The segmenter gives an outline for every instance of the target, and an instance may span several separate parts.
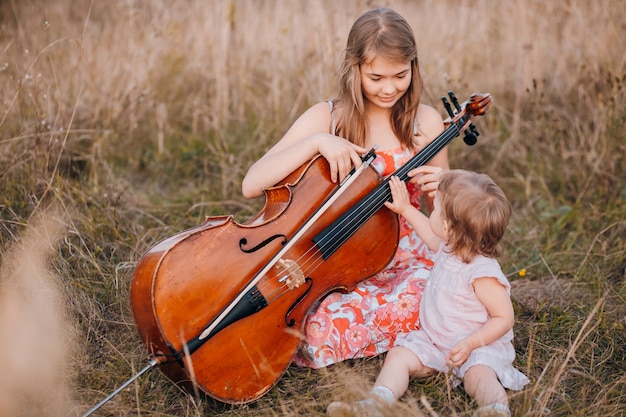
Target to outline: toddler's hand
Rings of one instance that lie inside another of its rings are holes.
[[[466,341],[466,339],[463,339],[450,351],[448,356],[447,361],[448,366],[453,367],[458,367],[462,365],[468,358],[473,349],[471,347]]]
[[[391,192],[392,198],[392,202],[385,202],[385,206],[396,213],[402,215],[403,213],[410,204],[409,194],[406,185],[396,176],[392,176],[389,180],[389,184]]]

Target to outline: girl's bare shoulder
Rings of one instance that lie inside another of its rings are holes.
[[[330,105],[328,101],[322,101],[315,104],[310,107],[303,113],[301,117],[312,118],[319,120],[331,120],[331,109]]]
[[[437,110],[430,106],[425,104],[419,104],[417,115],[418,125],[418,130],[428,138],[433,138],[439,135],[444,130],[444,126],[442,116]]]
[[[274,148],[278,149],[286,145],[292,144],[310,135],[321,132],[328,133],[330,130],[332,122],[330,108],[328,102],[320,102],[311,106],[303,113],[297,119],[288,130],[280,141]]]
[[[299,116],[292,126],[290,130],[294,130],[303,131],[307,133],[312,133],[316,131],[327,131],[330,127],[332,119],[331,114],[331,110],[328,102],[324,101],[315,104],[310,107]]]
[[[429,105],[421,103],[418,107],[418,113],[417,111],[418,120],[422,120],[426,122],[430,121],[439,122],[443,123],[441,115],[435,108]]]

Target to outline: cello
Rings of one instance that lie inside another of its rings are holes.
[[[132,281],[130,302],[137,328],[152,358],[150,362],[136,377],[155,365],[173,382],[192,392],[201,392],[221,402],[236,404],[249,402],[259,398],[275,385],[291,363],[302,340],[306,316],[325,296],[334,291],[350,291],[361,281],[383,269],[391,260],[397,250],[399,225],[397,216],[383,205],[392,198],[387,178],[383,178],[369,165],[376,153],[372,150],[363,157],[363,164],[339,185],[331,181],[327,161],[318,154],[275,186],[264,190],[266,201],[260,212],[244,223],[237,223],[232,215],[207,217],[202,224],[166,238],[147,251],[138,264]],[[425,164],[463,131],[467,145],[474,145],[478,132],[469,118],[485,113],[492,102],[490,94],[474,94],[462,105],[450,91],[450,103],[444,95],[442,101],[450,117],[444,121],[445,130],[393,174],[406,182],[410,179],[408,171]]]

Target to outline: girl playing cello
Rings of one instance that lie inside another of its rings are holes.
[[[349,34],[339,75],[339,91],[335,99],[315,104],[299,117],[279,142],[251,167],[243,180],[242,190],[245,197],[261,196],[264,188],[278,183],[316,154],[320,154],[329,162],[332,181],[341,182],[352,169],[361,166],[360,155],[377,145],[377,157],[372,164],[382,176],[388,176],[445,130],[442,118],[436,110],[420,102],[423,87],[419,69],[416,43],[412,29],[404,18],[388,7],[366,11],[355,21]],[[319,368],[344,360],[377,355],[393,348],[396,336],[419,328],[419,305],[424,287],[432,266],[432,254],[405,219],[400,219],[400,237],[398,249],[391,263],[376,275],[362,282],[350,293],[332,293],[308,316],[305,328],[305,341],[293,363],[299,366]],[[432,194],[437,188],[436,173],[448,169],[447,152],[444,148],[426,165],[409,172],[412,179],[408,185],[411,204],[419,209],[423,201],[432,208]]]

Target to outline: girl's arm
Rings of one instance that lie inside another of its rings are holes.
[[[244,196],[248,198],[255,197],[262,195],[263,189],[275,185],[317,154],[321,154],[329,161],[331,178],[334,182],[341,181],[349,173],[353,166],[358,167],[361,163],[360,154],[367,153],[366,149],[355,145],[345,139],[330,134],[331,116],[328,103],[322,102],[313,106],[300,116],[279,142],[274,145],[267,153],[250,167],[242,183],[242,191]]]
[[[422,240],[428,246],[431,251],[437,251],[442,240],[433,233],[428,217],[412,205],[410,203],[409,194],[405,183],[400,180],[397,176],[392,176],[389,181],[389,185],[391,190],[392,198],[392,202],[385,202],[386,207],[404,217],[411,225]]]
[[[470,354],[475,348],[489,344],[497,340],[509,331],[514,326],[514,310],[509,296],[506,287],[499,282],[495,277],[483,277],[475,280],[473,284],[474,290],[481,303],[485,306],[490,318],[484,325],[475,332],[462,340],[450,351],[448,361],[450,366],[460,366],[466,361]]]

